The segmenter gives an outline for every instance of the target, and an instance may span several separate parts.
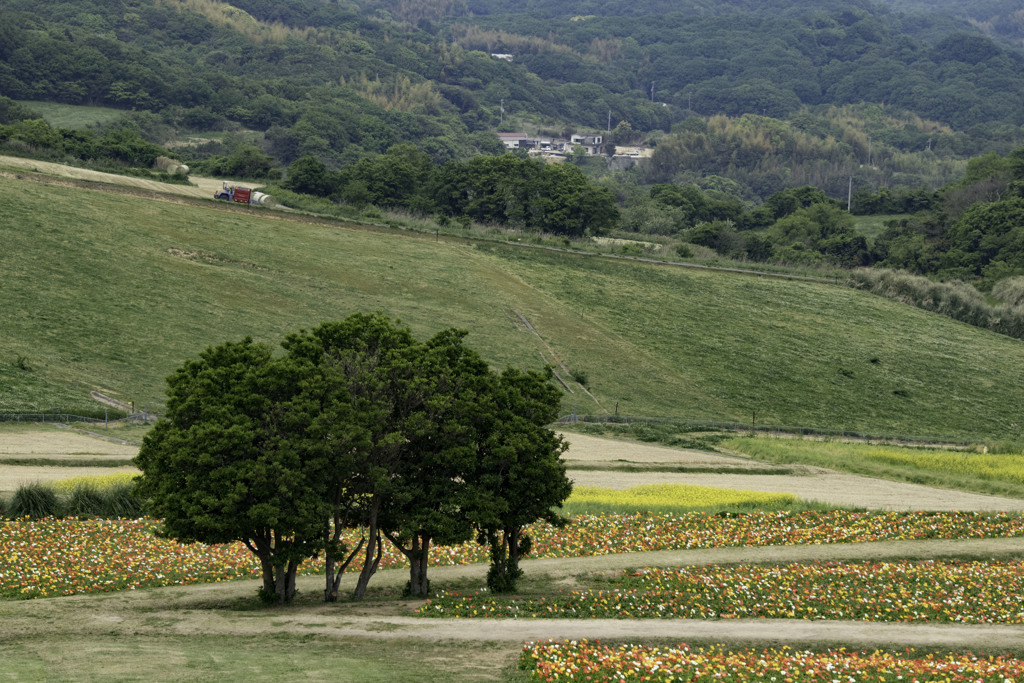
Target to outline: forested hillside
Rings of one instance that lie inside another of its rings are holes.
[[[495,130],[504,116],[526,115],[555,126],[605,127],[625,120],[637,131],[668,130],[692,113],[789,117],[805,106],[881,103],[969,132],[977,144],[1018,136],[1024,113],[1015,94],[1024,90],[1024,56],[991,40],[969,22],[930,14],[903,14],[866,2],[810,1],[566,2],[347,0],[337,2],[241,0],[230,5],[212,0],[118,0],[114,2],[40,3],[10,0],[0,10],[0,93],[16,99],[105,105],[154,112],[169,125],[201,131],[234,122],[265,133],[269,152],[283,164],[310,153],[332,164],[347,163],[405,140],[416,143],[438,160],[476,153],[490,143],[466,133]],[[490,53],[511,54],[511,61],[493,58]]]

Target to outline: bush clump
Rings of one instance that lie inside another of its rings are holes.
[[[137,518],[143,515],[142,501],[135,493],[133,483],[120,477],[107,477],[115,481],[98,483],[89,479],[102,479],[83,477],[72,486],[68,486],[61,482],[50,485],[35,483],[21,486],[6,504],[0,499],[0,516],[12,519],[27,517],[35,519],[45,517],[65,517]]]
[[[66,516],[87,517],[98,515],[104,504],[104,492],[90,484],[79,484],[73,488],[64,507]]]
[[[53,489],[40,483],[34,483],[20,486],[15,492],[5,512],[11,518],[29,517],[35,519],[52,516],[56,517],[60,515],[62,511],[59,498]]]

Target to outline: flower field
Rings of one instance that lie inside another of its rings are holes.
[[[797,499],[794,495],[678,484],[649,484],[620,490],[587,486],[576,486],[566,503],[570,505],[596,504],[646,510],[669,510],[683,508],[712,508],[720,506],[745,506],[777,509],[794,503]]]
[[[736,514],[726,516],[691,513],[676,515],[639,514],[582,516],[561,530],[545,524],[528,529],[533,541],[532,558],[571,557],[671,549],[857,542],[901,539],[1011,537],[1024,536],[1024,520],[1016,513],[865,513],[810,511]],[[47,520],[14,520],[0,523],[0,597],[43,597],[258,576],[258,566],[251,554],[239,543],[222,546],[183,545],[155,536],[156,522],[145,520]],[[431,565],[449,565],[487,561],[485,549],[473,542],[456,546],[432,548]],[[387,546],[381,568],[404,566],[404,557]],[[303,564],[306,574],[320,571],[317,561]],[[351,530],[346,542],[355,543],[359,530]]]
[[[657,618],[780,618],[878,621],[972,623],[1024,623],[1024,598],[1018,590],[1024,576],[1023,562],[900,562],[872,563],[798,563],[782,565],[716,566],[643,570],[616,581],[612,590],[574,591],[532,601],[478,594],[471,595],[443,594],[420,609],[421,615],[444,617]]]
[[[883,652],[851,652],[841,649],[818,653],[794,650],[789,648],[725,650],[720,646],[690,649],[685,643],[673,648],[659,648],[631,645],[610,647],[584,641],[528,643],[521,654],[520,668],[529,672],[532,680],[618,681],[623,680],[668,681],[716,681],[739,682],[756,681],[850,683],[861,681],[905,682],[924,681],[1003,683],[1021,680],[1024,675],[1024,661],[1015,658],[987,657],[959,654],[914,656],[913,650],[901,655]]]
[[[101,490],[115,486],[131,484],[138,475],[130,472],[119,472],[105,475],[84,475],[62,479],[52,482],[49,486],[59,493],[69,493],[79,486],[89,486]]]

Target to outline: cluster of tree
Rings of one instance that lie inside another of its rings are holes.
[[[4,97],[0,97],[0,143],[7,152],[32,157],[62,160],[67,158],[102,164],[116,164],[134,167],[149,168],[158,157],[170,155],[165,149],[144,139],[138,129],[125,121],[96,130],[74,130],[52,127],[44,119]]]
[[[357,206],[369,204],[407,209],[422,214],[439,214],[443,220],[453,217],[527,230],[577,237],[587,234],[601,234],[618,226],[619,212],[611,192],[590,182],[580,169],[568,163],[550,164],[512,154],[475,156],[467,161],[450,161],[442,165],[436,165],[426,153],[411,145],[397,145],[381,156],[365,159],[336,171],[329,171],[324,163],[312,157],[303,157],[290,166],[285,188],[298,192],[337,199]]]
[[[899,11],[936,16],[943,15],[966,19],[992,37],[1008,45],[1019,47],[1024,41],[1024,21],[1022,21],[1020,4],[1015,0],[976,0],[970,3],[963,3],[958,0],[881,0]]]
[[[829,263],[847,267],[868,265],[876,260],[864,238],[856,234],[852,217],[820,189],[809,186],[787,189],[773,194],[759,207],[748,209],[736,199],[718,191],[705,192],[696,187],[659,184],[651,187],[647,197],[631,199],[631,207],[625,210],[624,227],[654,226],[660,234],[676,235],[688,243],[709,247],[725,257],[763,262],[772,261],[805,264]]]
[[[814,185],[834,196],[845,196],[851,179],[858,191],[873,191],[877,188],[891,188],[897,192],[938,187],[955,179],[960,171],[957,160],[979,152],[967,137],[939,124],[873,104],[842,107],[804,108],[784,120],[749,114],[734,118],[718,115],[705,118],[693,116],[674,126],[670,134],[658,137],[650,161],[633,171],[638,183],[691,183],[703,185],[725,177],[733,185],[727,191],[747,201],[757,201],[788,187]]]
[[[958,278],[980,282],[986,287],[1006,277],[1024,273],[1024,147],[1004,156],[993,153],[971,160],[964,179],[940,189],[931,208],[889,223],[887,229],[876,241],[875,249],[883,265],[946,279]]]
[[[465,332],[448,328],[424,343],[385,316],[358,314],[286,337],[283,356],[249,339],[208,349],[169,377],[167,413],[146,437],[135,462],[142,472],[137,489],[152,514],[163,519],[163,534],[182,540],[212,543],[241,541],[259,558],[263,572],[263,594],[286,603],[294,597],[296,569],[305,558],[326,555],[325,600],[335,601],[342,574],[360,553],[362,565],[354,597],[363,598],[387,540],[410,560],[410,593],[420,595],[428,593],[427,560],[430,546],[459,543],[474,538],[490,547],[489,588],[498,591],[512,591],[520,575],[519,560],[531,547],[523,526],[539,519],[561,522],[554,510],[572,491],[561,456],[566,444],[547,427],[557,416],[561,396],[546,373],[510,369],[497,374],[463,342]],[[340,542],[342,530],[354,527],[365,530],[355,549]]]

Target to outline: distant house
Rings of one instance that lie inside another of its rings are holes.
[[[573,146],[578,145],[582,146],[588,155],[597,155],[602,153],[604,144],[603,135],[595,133],[589,134],[573,134],[570,141]]]
[[[498,133],[498,136],[507,149],[517,149],[521,147],[527,147],[530,139],[525,133]]]
[[[514,61],[514,57],[512,54],[502,53],[492,53],[489,55],[493,58],[500,59],[510,62]]]

